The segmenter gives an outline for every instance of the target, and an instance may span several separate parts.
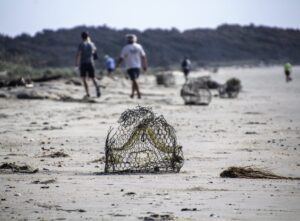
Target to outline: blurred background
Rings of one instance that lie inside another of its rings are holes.
[[[144,47],[148,56],[150,67],[155,68],[173,69],[180,67],[180,62],[184,56],[189,56],[195,67],[237,65],[266,65],[281,64],[288,62],[295,64],[300,64],[300,15],[299,10],[300,2],[296,0],[253,0],[249,1],[229,0],[212,0],[208,1],[200,0],[156,0],[148,1],[128,0],[124,1],[118,0],[84,0],[0,0],[0,71],[7,70],[12,64],[25,65],[29,72],[34,68],[68,68],[74,66],[77,47],[81,40],[79,35],[83,31],[88,31],[97,47],[100,59],[96,64],[99,69],[103,66],[102,59],[106,53],[115,58],[119,57],[120,49],[125,43],[125,33],[135,33],[138,37],[139,41]]]

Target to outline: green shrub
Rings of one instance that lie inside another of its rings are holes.
[[[0,76],[1,79],[9,79],[7,80],[16,79],[21,77],[28,78],[38,78],[44,76],[54,76],[59,75],[63,77],[72,77],[77,76],[77,75],[76,71],[71,68],[34,68],[28,65],[0,61],[0,72],[3,72]]]

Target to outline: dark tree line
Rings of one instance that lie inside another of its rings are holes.
[[[142,32],[137,30],[127,29],[117,30],[105,26],[95,27],[88,27],[82,26],[69,29],[60,29],[56,31],[48,30],[44,30],[32,37],[25,34],[12,38],[6,36],[0,35],[0,59],[7,61],[26,63],[36,67],[69,67],[74,65],[75,61],[75,53],[80,40],[80,33],[84,30],[89,32],[98,49],[98,53],[100,60],[97,65],[101,65],[103,55],[108,54],[117,58],[123,45],[125,44],[125,36],[128,32],[137,34],[139,41],[144,47],[148,56],[150,65],[154,67],[168,67],[174,65],[178,65],[184,56],[189,56],[195,65],[200,66],[215,63],[232,63],[236,62],[245,63],[253,62],[276,63],[288,62],[300,64],[300,30],[275,28],[256,26],[222,25],[215,29],[194,29],[181,32],[174,28],[170,30],[158,29],[148,29]]]

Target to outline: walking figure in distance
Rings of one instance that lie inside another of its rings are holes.
[[[284,70],[286,78],[286,82],[292,81],[292,79],[290,75],[291,75],[291,71],[292,65],[290,63],[286,63],[285,65],[284,63]]]
[[[191,62],[187,56],[183,59],[183,60],[181,64],[182,71],[184,74],[186,82],[188,80],[188,76],[191,68]]]
[[[147,69],[147,58],[144,50],[142,46],[143,45],[138,44],[136,35],[132,34],[128,34],[130,35],[126,35],[127,41],[127,45],[123,47],[120,57],[118,60],[116,67],[117,67],[124,61],[127,72],[128,75],[132,82],[132,92],[130,96],[132,99],[134,96],[136,91],[138,99],[142,98],[141,97],[141,95],[138,82],[137,78],[138,80],[140,73],[142,67],[145,72]]]
[[[109,55],[105,55],[104,57],[105,61],[105,67],[107,71],[109,77],[110,75],[111,77],[111,73],[115,70],[115,60],[111,57]]]
[[[86,32],[82,32],[81,34],[82,42],[79,44],[76,56],[76,67],[79,67],[80,73],[84,86],[86,94],[84,97],[86,98],[90,97],[89,89],[87,81],[88,77],[92,80],[96,90],[96,94],[99,98],[101,95],[100,89],[97,83],[95,76],[94,55],[95,53],[96,55],[96,48],[95,44],[91,41],[88,33]]]

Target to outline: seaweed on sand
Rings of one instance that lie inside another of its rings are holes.
[[[220,176],[224,178],[239,178],[258,179],[285,179],[296,180],[300,180],[300,178],[298,177],[288,177],[277,175],[269,171],[264,170],[256,168],[252,168],[248,166],[246,167],[238,167],[232,166],[234,167],[230,167],[222,172],[221,172]]]
[[[0,170],[9,171],[11,171],[15,173],[34,173],[38,172],[38,169],[37,168],[35,169],[30,166],[26,165],[21,165],[23,166],[17,165],[13,162],[14,163],[4,163],[0,165]]]
[[[64,157],[62,158],[67,157],[68,157],[70,156],[62,151],[58,151],[53,153],[46,155],[41,156],[44,157],[57,158]]]

